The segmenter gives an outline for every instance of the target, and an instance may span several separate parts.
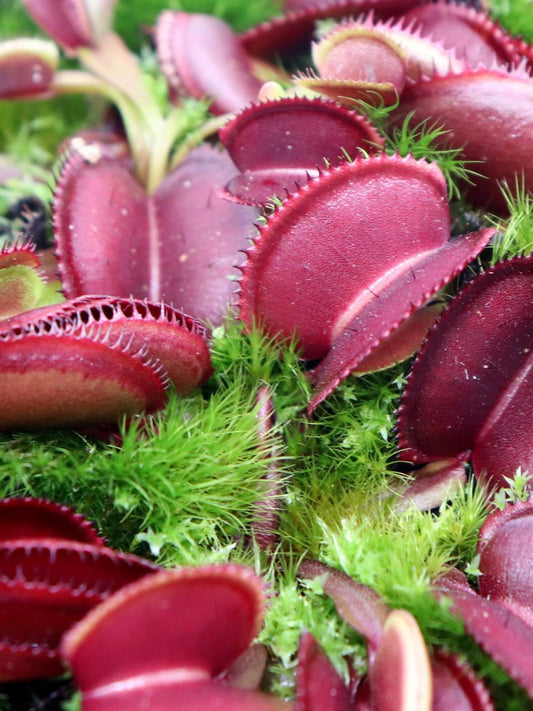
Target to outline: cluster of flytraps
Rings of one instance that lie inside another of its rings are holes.
[[[0,500],[0,579],[1,607],[0,679],[12,681],[59,675],[68,662],[81,693],[83,711],[115,711],[119,710],[188,711],[215,708],[225,711],[427,711],[494,711],[488,691],[465,661],[441,649],[429,653],[414,617],[404,609],[390,610],[375,591],[316,561],[305,561],[298,572],[301,579],[323,578],[324,592],[331,597],[341,618],[365,638],[368,651],[368,674],[344,682],[310,633],[303,633],[299,644],[295,702],[283,700],[260,691],[268,653],[262,645],[252,644],[261,627],[267,601],[265,586],[253,571],[234,564],[165,570],[139,557],[110,549],[87,521],[67,508],[38,499],[12,499]],[[478,547],[482,574],[479,594],[470,589],[463,574],[452,568],[434,582],[434,595],[450,599],[453,613],[462,616],[467,632],[533,696],[532,560],[529,550],[523,555],[533,532],[533,503],[517,503],[489,517],[481,530]]]
[[[417,350],[439,309],[427,303],[477,256],[495,233],[490,228],[451,239],[446,181],[437,165],[384,153],[380,133],[352,108],[359,101],[393,105],[391,127],[410,114],[443,125],[447,141],[474,162],[482,176],[467,189],[471,203],[496,211],[504,209],[499,184],[521,179],[526,190],[533,187],[533,167],[528,159],[533,135],[533,49],[522,40],[509,36],[484,13],[453,4],[383,1],[286,3],[287,14],[237,37],[220,19],[166,10],[159,18],[152,34],[175,107],[165,114],[143,83],[139,65],[110,27],[114,2],[26,0],[28,11],[54,41],[13,39],[0,44],[0,97],[43,98],[73,91],[104,95],[121,112],[121,131],[81,134],[67,143],[53,200],[54,245],[65,303],[42,306],[41,257],[26,243],[3,248],[0,257],[0,425],[4,430],[23,427],[109,425],[122,416],[161,409],[168,383],[184,394],[206,381],[211,372],[207,323],[220,325],[234,296],[231,274],[240,274],[238,314],[248,329],[258,322],[270,335],[287,340],[296,334],[303,359],[315,362],[310,415],[347,375],[387,367]],[[73,664],[87,709],[144,708],[150,697],[154,708],[204,708],[215,700],[221,709],[271,709],[291,705],[238,686],[245,683],[230,671],[257,631],[263,603],[260,581],[233,566],[152,575],[104,603],[61,642],[62,655]],[[467,459],[495,485],[517,470],[532,471],[531,398],[533,259],[524,257],[501,263],[477,277],[453,300],[418,353],[399,412],[399,444],[407,461],[428,465],[440,481],[456,476]],[[371,592],[313,565],[326,579],[340,611],[366,609],[356,627],[369,641],[369,678],[363,685],[347,689],[310,638],[302,641],[296,707],[302,711],[317,709],[437,709],[445,693],[464,691],[460,709],[492,708],[485,689],[455,660],[441,655],[431,661],[412,618],[384,609]],[[38,535],[10,531],[5,559],[26,559],[3,577],[17,611],[27,591],[50,605],[86,590],[92,603],[77,610],[76,619],[130,579],[111,576],[99,566],[91,577],[102,582],[105,593],[95,594],[84,567],[87,560],[121,562],[99,541],[74,538],[63,564],[48,529]],[[532,694],[533,682],[525,660],[532,659],[531,584],[502,587],[497,572],[495,587],[478,596],[451,575],[436,586],[450,596],[478,641]],[[6,618],[14,622],[3,647],[4,671],[14,679],[54,673],[31,664],[54,648],[75,617],[54,627],[54,643],[26,639],[25,613],[10,611]],[[531,509],[527,506],[501,517],[481,538],[480,547],[490,551],[514,529],[512,552],[499,550],[486,565],[504,568],[530,536]],[[207,143],[187,150],[173,148],[184,127],[179,102],[184,95],[210,98],[213,118],[199,133],[205,137],[217,131],[222,148]],[[162,633],[150,655],[143,625],[132,631],[131,618],[146,619],[161,605],[193,605],[201,601],[172,642]],[[311,46],[315,68],[290,77],[267,60],[309,41],[316,21],[330,16],[339,22]],[[52,579],[36,579],[36,550],[58,564],[58,580],[81,573],[74,593]],[[255,689],[261,676],[262,654],[253,652],[242,664]],[[57,43],[81,62],[81,69],[59,70]],[[213,625],[228,617],[236,627],[214,642]],[[104,648],[123,665],[92,667]],[[278,206],[258,229],[253,223],[274,196]],[[32,511],[50,509],[39,502]]]

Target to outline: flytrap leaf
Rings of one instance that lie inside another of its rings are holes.
[[[150,704],[163,711],[179,708],[188,711],[212,708],[228,711],[244,708],[254,711],[277,711],[291,706],[278,699],[245,689],[236,689],[215,678],[231,666],[253,641],[262,623],[265,603],[263,585],[253,572],[236,565],[228,564],[164,571],[126,588],[84,618],[63,640],[62,653],[72,666],[75,678],[82,692],[82,708],[86,711],[121,709],[140,710]]]
[[[0,248],[0,321],[7,319],[19,313],[36,307],[45,288],[45,284],[38,274],[42,263],[29,242],[19,242]]]
[[[0,615],[2,638],[0,645],[0,680],[11,681],[58,675],[64,671],[64,665],[58,651],[59,642],[64,632],[87,612],[119,588],[157,570],[157,566],[136,556],[118,552],[105,546],[90,523],[69,508],[40,499],[22,498],[0,500],[2,525],[0,545],[0,593],[2,600]]]
[[[490,66],[494,61],[508,66],[520,62],[516,44],[516,39],[507,34],[500,25],[485,12],[470,6],[437,0],[437,2],[419,4],[403,15],[404,23],[411,25],[430,41],[442,42],[444,46],[454,50],[455,55],[472,65],[479,63]]]
[[[249,102],[255,100],[262,82],[253,75],[250,62],[237,36],[226,22],[213,16],[167,10],[160,15],[155,29],[155,39],[162,70],[167,79],[173,99],[177,100],[185,95],[201,99],[211,99],[210,111],[215,114],[238,111]]]
[[[295,711],[353,711],[354,706],[351,699],[349,690],[314,637],[310,633],[304,632],[301,638],[298,651],[297,684],[297,698]]]
[[[246,51],[253,56],[266,57],[293,50],[312,40],[315,32],[317,20],[328,18],[339,18],[355,16],[372,11],[382,19],[397,16],[416,4],[416,0],[321,0],[295,0],[291,2],[284,2],[285,15],[274,18],[248,30],[242,37],[241,41]]]
[[[323,359],[312,375],[315,391],[310,404],[311,411],[384,340],[481,251],[495,231],[488,229],[451,240],[445,179],[436,165],[397,156],[380,155],[354,161],[325,172],[290,196],[260,230],[260,234],[249,251],[241,283],[241,317],[248,328],[259,322],[269,335],[289,340],[296,335],[303,359]]]
[[[0,99],[45,98],[50,92],[50,85],[59,62],[59,54],[55,44],[46,40],[25,38],[7,40],[0,43]]]
[[[365,18],[341,22],[328,34],[312,45],[312,55],[318,74],[309,71],[296,77],[296,83],[349,103],[353,100],[361,99],[369,103],[391,105],[397,103],[406,83],[438,68],[451,69],[464,67],[451,50],[447,50],[437,42],[421,37],[419,33],[406,26],[402,20],[395,22],[376,22],[372,13]]]
[[[445,575],[435,583],[436,595],[451,599],[451,612],[463,620],[467,633],[514,679],[531,695],[533,694],[533,673],[530,661],[533,653],[533,627],[512,611],[511,607],[498,601],[482,597],[468,587],[466,580],[454,575]]]
[[[165,177],[153,195],[148,195],[132,173],[129,157],[110,157],[108,148],[99,143],[83,145],[67,159],[59,180],[54,199],[54,223],[56,247],[65,294],[69,299],[91,293],[162,301],[199,319],[215,324],[220,324],[232,299],[234,285],[229,276],[238,274],[236,267],[244,260],[241,251],[248,246],[248,230],[257,213],[256,209],[231,203],[216,194],[235,174],[235,168],[227,155],[208,146],[193,149],[182,163]]]
[[[479,477],[486,477],[490,484],[500,486],[521,467],[523,471],[533,471],[533,444],[528,413],[531,409],[533,326],[531,307],[533,300],[533,259],[529,257],[502,262],[473,280],[454,300],[437,324],[415,361],[401,404],[398,422],[399,444],[404,460],[420,463],[471,454],[475,473]]]
[[[14,497],[0,500],[0,541],[28,539],[50,539],[70,540],[97,545],[105,545],[104,539],[99,536],[93,524],[87,520],[80,514],[66,506],[42,499],[27,497],[22,498]]]
[[[481,530],[478,543],[479,567],[481,574],[479,578],[479,590],[481,595],[504,604],[533,628],[533,566],[531,562],[531,547],[530,543],[533,539],[533,499],[527,501],[508,504],[503,510],[492,513],[487,519]]]
[[[116,424],[119,417],[152,412],[162,407],[166,400],[165,388],[171,381],[179,393],[188,393],[208,378],[211,373],[210,360],[205,331],[199,323],[168,307],[143,301],[87,297],[80,300],[36,310],[10,319],[0,333],[0,428],[5,429]]]
[[[500,66],[485,67],[480,65],[472,69],[466,69],[461,72],[436,72],[406,87],[401,98],[401,105],[393,114],[393,122],[400,122],[412,111],[417,122],[427,120],[442,126],[446,131],[442,139],[444,145],[461,148],[465,160],[475,162],[476,172],[482,175],[474,180],[474,186],[468,190],[468,198],[477,205],[506,213],[506,204],[499,184],[504,181],[511,189],[523,174],[525,189],[531,190],[533,186],[533,169],[529,161],[524,161],[524,155],[531,155],[533,128],[533,79],[522,67],[512,71]],[[487,136],[498,137],[493,140],[487,140]]]
[[[320,169],[341,163],[347,155],[355,157],[361,152],[374,153],[384,146],[384,140],[369,122],[362,116],[331,101],[301,97],[295,97],[271,101],[264,101],[246,108],[220,130],[219,136],[241,174],[232,179],[226,187],[227,194],[246,204],[263,205],[274,196],[282,199],[313,176],[317,177]]]

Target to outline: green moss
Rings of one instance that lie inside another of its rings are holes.
[[[275,676],[272,690],[283,696],[292,695],[294,691],[298,644],[303,631],[310,632],[319,642],[338,672],[348,681],[347,658],[352,659],[359,670],[364,670],[366,656],[364,642],[360,636],[341,621],[335,611],[333,603],[316,584],[297,581],[293,572],[291,571],[276,579],[276,595],[271,599],[264,627],[259,639],[270,648],[276,657]]]
[[[244,3],[239,0],[123,0],[117,4],[115,28],[131,47],[138,49],[142,29],[153,26],[156,17],[163,9],[181,10],[189,12],[204,13],[217,16],[229,23],[236,31],[240,32],[274,15],[279,13],[280,3],[275,0],[256,0],[252,3]]]
[[[516,256],[528,256],[533,250],[533,196],[525,190],[523,183],[517,178],[511,191],[509,186],[503,187],[503,192],[509,212],[509,218],[500,219],[494,218],[493,222],[498,228],[499,233],[493,244],[491,263],[494,264],[498,261]]]
[[[41,34],[39,30],[33,21],[27,13],[21,0],[1,0],[0,7],[0,39],[18,36],[35,36]]]
[[[342,521],[335,526],[323,524],[321,559],[374,589],[393,607],[406,607],[416,613],[416,601],[428,592],[430,584],[448,565],[461,564],[475,555],[477,535],[486,515],[482,494],[470,486],[457,492],[450,502],[442,505],[437,515],[430,512],[421,512],[414,508],[399,514],[384,501],[376,499],[354,507]]]
[[[166,414],[142,430],[138,422],[124,429],[122,447],[95,444],[84,438],[60,433],[4,437],[0,461],[0,488],[4,496],[23,493],[51,498],[73,506],[96,521],[114,545],[120,548],[141,550],[140,542],[148,543],[155,556],[169,563],[191,562],[191,546],[210,548],[225,547],[234,535],[243,535],[247,530],[251,506],[258,497],[259,484],[265,473],[265,456],[258,442],[253,394],[237,388],[229,392],[216,393],[206,400],[199,396],[186,399],[171,398]]]
[[[438,164],[442,171],[447,182],[450,199],[461,199],[461,190],[465,185],[471,183],[473,177],[479,175],[474,162],[468,162],[461,158],[462,149],[445,147],[447,131],[437,124],[426,121],[416,124],[414,120],[414,112],[410,112],[405,118],[401,126],[393,128],[387,135],[387,149],[390,153],[397,152],[402,156],[412,155],[416,159],[422,158]]]
[[[489,0],[488,4],[492,13],[499,21],[506,30],[512,34],[517,34],[529,41],[533,41],[533,4],[532,0]]]

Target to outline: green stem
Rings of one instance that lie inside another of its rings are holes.
[[[92,74],[88,72],[76,70],[64,70],[56,73],[51,86],[52,91],[57,94],[74,94],[78,93],[99,95],[105,98],[117,107],[122,117],[134,163],[137,176],[142,183],[146,185],[149,168],[150,144],[150,134],[143,117],[134,103],[120,91]]]
[[[178,135],[183,129],[185,125],[183,110],[179,108],[175,107],[169,113],[157,132],[152,147],[148,169],[148,174],[146,183],[146,187],[149,194],[153,193],[165,176],[168,170],[170,153],[173,145]]]
[[[228,120],[232,114],[225,114],[223,115],[214,117],[210,119],[203,124],[196,130],[189,133],[186,139],[182,143],[172,158],[170,165],[170,170],[174,169],[185,157],[191,149],[219,130]]]
[[[78,49],[77,56],[80,62],[91,72],[128,97],[143,115],[147,125],[157,126],[162,119],[162,115],[156,100],[152,94],[146,88],[142,71],[135,55],[130,52],[120,37],[111,31],[102,38],[96,48],[82,47]]]

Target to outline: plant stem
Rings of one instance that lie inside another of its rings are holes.
[[[208,120],[196,130],[191,132],[183,142],[173,156],[170,165],[170,170],[174,169],[185,157],[191,149],[219,130],[229,119],[232,114],[225,114],[223,115],[214,117]]]
[[[137,176],[141,182],[146,183],[148,173],[150,136],[142,116],[137,107],[124,93],[88,72],[77,70],[64,70],[56,73],[51,86],[52,91],[57,94],[74,94],[78,93],[99,95],[105,98],[117,107],[121,115],[134,161]]]
[[[184,127],[185,123],[182,109],[174,107],[169,113],[165,120],[161,122],[160,130],[154,132],[154,140],[151,151],[146,184],[147,193],[152,194],[156,189],[165,176],[168,170],[170,152],[177,137]]]

